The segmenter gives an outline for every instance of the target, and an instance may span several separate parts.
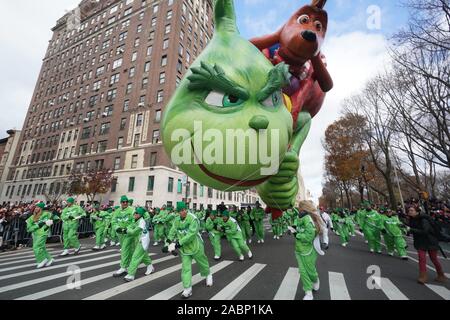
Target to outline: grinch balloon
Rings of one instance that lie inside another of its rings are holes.
[[[311,115],[307,112],[299,112],[295,122],[291,113],[292,105],[290,97],[282,92],[284,88],[289,86],[291,77],[288,65],[282,62],[275,65],[255,46],[240,36],[236,24],[234,5],[232,0],[213,0],[215,23],[215,33],[209,44],[193,64],[173,96],[166,109],[162,125],[164,146],[173,163],[196,181],[206,186],[223,191],[237,191],[256,188],[263,201],[277,213],[294,205],[298,190],[297,174],[299,167],[299,152],[308,134],[311,123]]]

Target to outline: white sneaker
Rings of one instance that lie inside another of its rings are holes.
[[[39,269],[43,269],[41,268],[45,267],[48,262],[48,259],[44,259],[41,263],[38,264],[36,268]]]
[[[252,239],[249,239],[248,242],[250,245],[252,243]]]
[[[135,277],[130,275],[126,275],[128,276],[125,276],[124,280],[127,282],[130,282],[135,280]]]
[[[120,245],[119,241],[118,243],[115,244],[116,247],[119,247]]]
[[[243,255],[242,254],[239,258],[239,261],[244,261],[245,259]]]
[[[368,240],[365,240],[365,244],[368,244],[369,243]]]
[[[65,256],[69,255],[69,251],[70,250],[66,249],[59,255],[61,256]]]
[[[182,294],[182,298],[187,299],[192,296],[192,286],[191,288],[185,289]]]
[[[211,274],[207,276],[206,281],[206,286],[208,287],[212,287],[213,285],[213,277]]]
[[[49,267],[54,263],[54,259],[52,259],[46,263],[45,267]]]
[[[110,244],[111,247],[113,247],[117,244],[116,243],[112,241]]]
[[[307,301],[311,301],[314,300],[314,297],[311,291],[307,292],[306,293],[306,294],[303,299],[303,300]]]
[[[155,242],[153,245],[154,247],[155,245],[155,247],[159,245],[159,242]]]
[[[276,240],[277,238],[277,236],[274,236],[273,239]]]
[[[221,257],[217,256],[215,256],[214,259],[215,260],[217,261],[221,259]]]
[[[100,248],[100,250],[104,250],[106,248],[106,244],[103,244]]]
[[[319,291],[320,287],[320,280],[318,279],[316,283],[313,284],[313,290],[315,291]]]
[[[264,244],[264,240],[261,240],[261,243]]]
[[[91,249],[93,250],[96,251],[94,250],[99,250],[100,248],[100,247],[96,245],[97,246],[95,246]]]
[[[253,255],[251,251],[249,251],[248,254],[248,258],[251,259],[253,258]]]
[[[370,249],[370,252],[372,253],[376,252],[372,249]]]
[[[389,253],[389,256],[393,257],[394,255],[394,253]]]
[[[260,244],[262,242],[259,240],[257,240],[257,243]]]
[[[123,268],[120,268],[118,271],[113,274],[113,277],[120,277],[127,272],[127,270]]]
[[[342,246],[343,247],[347,247],[347,243],[343,243]]]
[[[79,248],[76,249],[74,253],[77,254],[81,251],[82,247],[80,244]]]
[[[149,265],[147,268],[147,271],[145,273],[146,276],[151,275],[155,270],[154,266],[153,265]]]

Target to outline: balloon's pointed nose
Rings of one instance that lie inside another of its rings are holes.
[[[269,121],[267,117],[266,116],[258,115],[259,116],[255,116],[250,120],[249,125],[252,128],[256,130],[266,130],[269,126]]]

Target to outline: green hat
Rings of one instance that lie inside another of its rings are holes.
[[[121,207],[119,206],[115,206],[114,209],[115,210],[119,209]]]
[[[181,211],[186,209],[187,207],[185,203],[186,202],[177,202],[177,204],[176,211],[181,212]]]
[[[128,199],[129,204],[132,205],[134,203],[134,199]]]
[[[137,214],[141,216],[145,215],[146,211],[144,208],[140,207],[139,207],[135,210],[135,214]]]
[[[222,217],[229,217],[230,216],[229,211],[226,210],[222,212]]]
[[[72,205],[75,201],[74,198],[71,197],[67,199],[67,203],[72,203]]]
[[[214,211],[211,211],[210,215],[217,216],[217,212],[218,213],[216,210],[212,210]]]
[[[124,195],[124,197],[123,195],[120,199],[120,203],[126,202],[130,202],[129,201],[128,197]]]
[[[109,213],[112,213],[113,211],[113,209],[112,208],[108,208],[106,211]]]
[[[45,207],[46,206],[45,203],[41,202],[36,205],[36,206],[42,209],[42,211]]]

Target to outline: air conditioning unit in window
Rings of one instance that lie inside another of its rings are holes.
[[[63,99],[64,101],[68,101],[69,99],[66,95]]]
[[[102,115],[104,117],[108,117],[108,113],[107,112],[103,112]]]
[[[76,124],[74,122],[70,122],[69,125],[70,126],[74,126]]]
[[[51,102],[50,101],[49,106],[54,106],[54,104],[55,103]]]
[[[141,108],[145,107],[145,103],[142,103],[142,102],[138,104],[138,107]]]
[[[83,121],[85,122],[89,122],[89,118],[84,118]]]

